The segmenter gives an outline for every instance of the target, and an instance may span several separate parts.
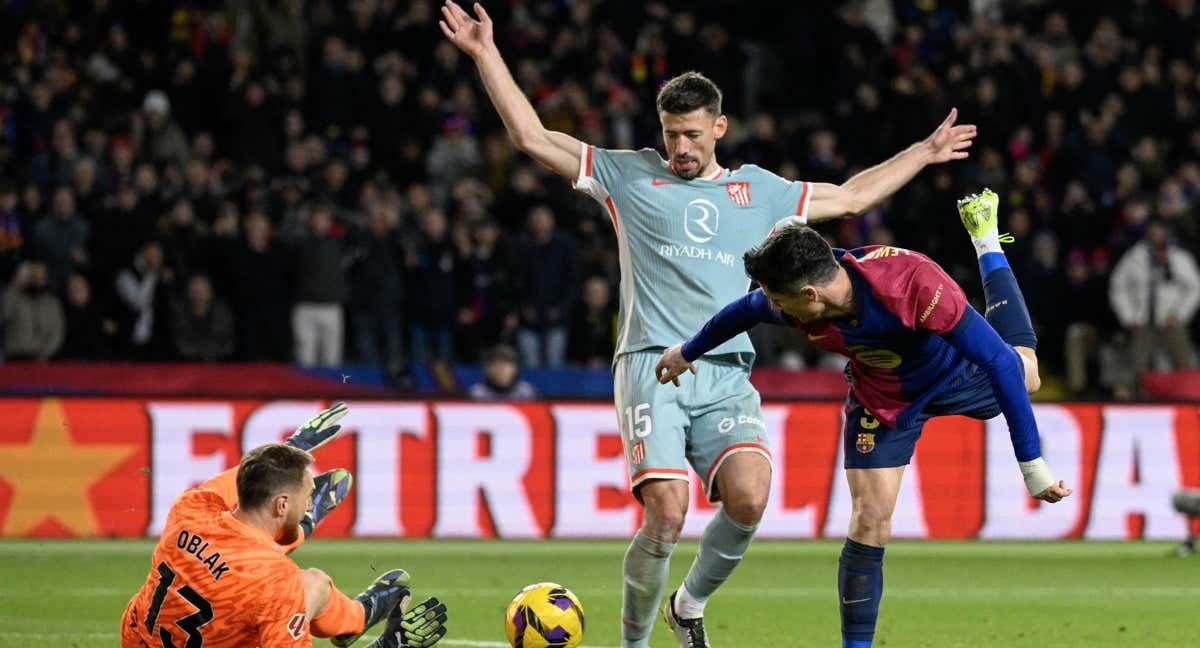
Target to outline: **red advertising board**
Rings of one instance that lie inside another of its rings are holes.
[[[639,510],[629,496],[616,415],[609,405],[594,403],[481,404],[456,401],[351,401],[342,436],[317,452],[317,470],[346,466],[356,474],[352,497],[321,525],[324,537],[630,537],[639,523]],[[1188,522],[1170,509],[1169,496],[1180,487],[1200,487],[1200,411],[1194,406],[1160,405],[1036,404],[1045,455],[1056,475],[1077,490],[1075,495],[1056,505],[1039,504],[1025,495],[1002,418],[983,422],[953,416],[930,421],[907,473],[892,523],[896,537],[957,538],[1180,538]],[[326,405],[323,401],[32,398],[0,400],[0,536],[155,536],[176,494],[237,462],[243,450],[278,439]],[[813,538],[843,536],[851,507],[841,468],[840,405],[836,403],[767,404],[763,411],[775,462],[772,495],[759,537]],[[684,534],[697,536],[716,509],[705,505],[693,475],[694,497]]]

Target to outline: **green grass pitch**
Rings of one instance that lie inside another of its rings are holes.
[[[875,645],[890,647],[999,647],[1194,646],[1200,643],[1200,557],[1180,560],[1166,543],[967,543],[910,541],[892,543],[885,564],[885,593]],[[331,574],[343,592],[356,593],[381,570],[400,566],[413,573],[416,596],[437,595],[450,606],[450,631],[443,646],[504,647],[502,610],[522,585],[544,580],[560,581],[582,598],[588,623],[584,646],[619,647],[620,566],[625,547],[623,542],[585,542],[314,540],[293,554],[301,566],[317,566]],[[0,541],[0,646],[117,646],[117,624],[125,602],[149,571],[150,541]],[[756,542],[739,570],[712,600],[707,615],[711,641],[719,648],[751,646],[839,647],[835,578],[840,542]],[[684,543],[676,550],[670,587],[677,586],[695,554],[695,543]],[[661,621],[651,643],[656,648],[673,645]]]

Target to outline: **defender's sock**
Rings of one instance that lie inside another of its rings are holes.
[[[882,562],[885,548],[865,545],[847,538],[839,560],[838,589],[842,628],[843,648],[871,648],[883,589]]]
[[[753,537],[757,527],[744,525],[731,518],[722,507],[706,527],[701,537],[698,553],[683,584],[678,591],[675,601],[675,612],[682,619],[702,617],[705,602],[725,581],[740,562]]]
[[[625,555],[623,570],[622,648],[646,648],[659,602],[669,575],[669,559],[675,545],[652,539],[639,530],[633,539]]]

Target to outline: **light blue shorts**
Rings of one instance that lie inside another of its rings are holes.
[[[658,349],[621,354],[614,367],[614,396],[631,485],[635,493],[642,482],[653,479],[671,479],[688,480],[688,464],[702,478],[708,501],[720,501],[715,476],[726,458],[739,452],[756,452],[771,460],[759,395],[749,381],[750,366],[739,362],[736,355],[714,359],[706,358],[696,361],[697,375],[686,372],[679,377],[682,386],[658,384],[654,369],[661,355]]]

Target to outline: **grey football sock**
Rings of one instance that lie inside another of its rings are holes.
[[[638,530],[624,556],[623,571],[622,648],[643,648],[647,646],[657,608],[669,575],[669,559],[675,545],[658,541],[648,537]]]
[[[748,526],[731,519],[722,507],[707,526],[701,537],[698,553],[684,581],[684,585],[688,593],[697,601],[704,602],[721,586],[740,562],[743,555],[751,542],[757,526]]]

